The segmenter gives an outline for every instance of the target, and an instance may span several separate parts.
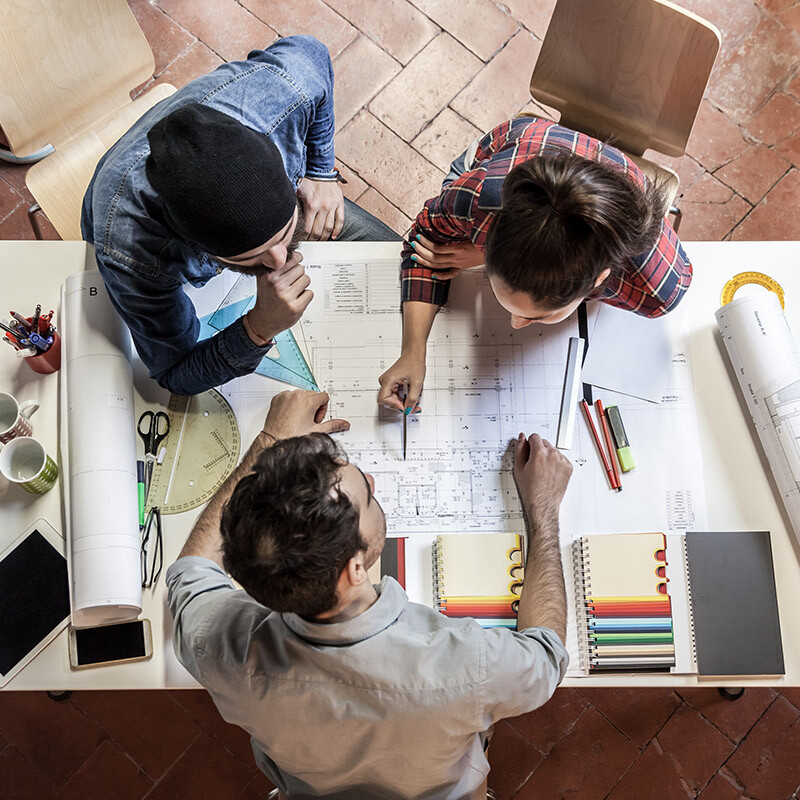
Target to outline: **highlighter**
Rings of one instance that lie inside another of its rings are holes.
[[[627,436],[619,409],[615,405],[606,407],[606,412],[620,465],[623,472],[627,472],[635,468],[635,465]]]
[[[140,460],[137,460],[137,478],[138,500],[139,522],[140,529],[144,526],[145,518],[145,494],[144,471],[144,462]]]

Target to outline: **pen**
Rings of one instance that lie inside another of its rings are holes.
[[[13,311],[10,311],[11,316],[24,327],[26,331],[30,330],[30,324],[27,319],[26,319],[19,314]]]
[[[0,322],[0,328],[10,334],[16,338],[19,336],[18,331],[10,327],[5,320]]]
[[[144,527],[145,517],[145,495],[144,462],[140,460],[137,460],[137,483],[138,497],[139,525],[140,529]]]
[[[591,416],[590,408],[585,400],[581,400],[580,405],[599,453],[609,480],[612,489],[616,489],[617,487],[614,481],[613,475],[597,431]]]
[[[37,304],[31,323],[31,327],[34,331],[38,331],[38,326],[41,313],[41,305]]]
[[[618,491],[622,490],[620,477],[617,468],[616,459],[614,454],[616,449],[613,446],[606,413],[601,400],[598,398],[595,402],[595,406],[597,411],[604,438],[607,446],[609,459],[615,484],[614,488]]]

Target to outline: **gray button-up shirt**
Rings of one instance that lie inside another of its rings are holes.
[[[399,584],[388,576],[377,586],[378,600],[360,616],[337,624],[313,623],[294,614],[272,612],[235,586],[218,564],[199,557],[185,557],[174,563],[167,572],[168,603],[175,622],[174,645],[179,661],[209,691],[223,717],[251,733],[257,764],[282,791],[294,798],[322,795],[341,798],[424,798],[428,800],[457,800],[471,796],[490,771],[483,749],[485,734],[497,720],[533,710],[548,701],[566,671],[569,656],[557,635],[549,628],[483,629],[473,620],[449,619],[430,608],[411,602]]]

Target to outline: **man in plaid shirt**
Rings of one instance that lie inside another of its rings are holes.
[[[662,316],[677,305],[691,282],[692,267],[665,215],[664,200],[660,188],[650,183],[639,168],[620,151],[589,136],[545,120],[522,116],[502,123],[471,145],[453,164],[439,195],[427,201],[415,220],[402,253],[403,344],[400,358],[380,379],[379,403],[409,412],[415,408],[425,376],[425,345],[438,307],[446,302],[450,280],[462,269],[484,264],[497,301],[511,313],[511,327],[522,328],[534,322],[553,325],[569,316],[585,298],[596,299],[647,317]],[[409,390],[405,401],[401,396],[406,382]]]

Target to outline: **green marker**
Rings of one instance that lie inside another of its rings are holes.
[[[141,529],[144,525],[145,519],[145,494],[144,471],[144,462],[140,460],[137,460],[137,481],[138,497],[139,525]]]
[[[635,468],[635,465],[627,436],[619,409],[615,405],[606,407],[606,413],[616,448],[617,455],[622,471],[627,472]]]

